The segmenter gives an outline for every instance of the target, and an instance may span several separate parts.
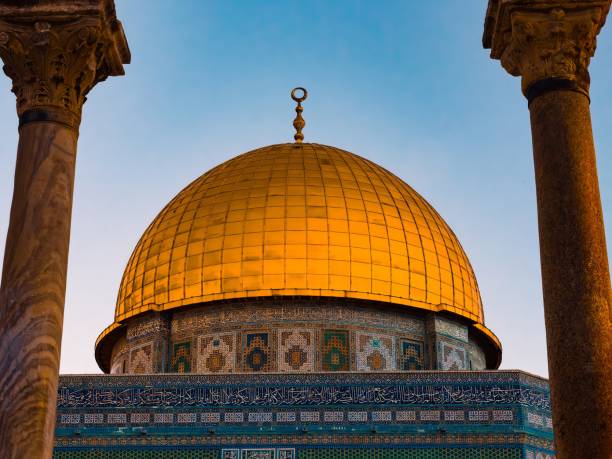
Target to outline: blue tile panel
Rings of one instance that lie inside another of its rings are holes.
[[[191,370],[191,342],[187,341],[186,342],[176,343],[173,344],[173,353],[171,358],[171,362],[170,368],[171,372],[182,373],[189,373]]]
[[[56,458],[107,456],[70,456],[70,451],[111,451],[119,444],[125,450],[143,451],[194,448],[205,450],[216,448],[215,457],[221,457],[221,449],[268,448],[295,447],[295,458],[313,457],[309,450],[346,443],[348,449],[373,448],[382,451],[370,457],[405,457],[426,458],[439,456],[395,456],[398,450],[457,448],[473,451],[462,456],[442,455],[441,458],[477,458],[476,449],[489,448],[493,458],[527,458],[529,454],[553,458],[553,439],[549,390],[545,380],[518,371],[446,372],[419,371],[407,373],[246,374],[204,375],[63,376],[60,380],[56,434]],[[348,457],[334,449],[321,458]],[[150,457],[149,456],[108,456],[131,458]]]

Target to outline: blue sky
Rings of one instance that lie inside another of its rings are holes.
[[[527,104],[520,92],[520,80],[508,75],[480,44],[486,0],[446,0],[442,2],[290,1],[116,0],[118,14],[124,25],[134,58],[125,77],[110,79],[94,88],[85,106],[79,145],[61,368],[62,373],[99,373],[92,354],[96,336],[112,321],[117,289],[127,260],[140,235],[162,207],[189,182],[222,161],[259,146],[292,140],[293,103],[289,97],[290,89],[301,84],[310,90],[304,113],[306,140],[341,147],[380,163],[414,187],[439,211],[457,234],[474,266],[485,306],[486,322],[504,344],[503,368],[518,368],[545,376],[547,372],[531,142]],[[612,210],[612,132],[608,124],[612,116],[612,26],[602,31],[596,56],[591,65],[593,121],[604,213],[609,223]],[[8,78],[0,78],[0,239],[5,240],[12,191],[17,137],[17,119]]]

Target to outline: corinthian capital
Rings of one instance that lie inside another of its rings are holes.
[[[51,119],[75,126],[79,124],[83,104],[89,91],[99,82],[110,76],[124,74],[123,65],[130,62],[130,53],[121,24],[116,18],[113,0],[36,0],[25,2],[10,0],[0,0],[0,56],[4,62],[3,70],[13,83],[12,89],[17,99],[17,111],[22,122],[32,119]]]
[[[604,23],[612,0],[490,0],[485,23],[484,46],[491,49],[491,57],[500,60],[502,65],[511,75],[521,76],[523,93],[529,98],[530,89],[539,82],[551,79],[563,83],[564,87],[588,94],[590,80],[588,70],[590,59],[594,54],[596,46],[596,38]]]

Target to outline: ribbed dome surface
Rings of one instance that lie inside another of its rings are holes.
[[[131,256],[122,279],[116,308],[115,323],[149,310],[164,310],[213,300],[278,295],[329,296],[381,301],[434,311],[447,311],[468,319],[496,342],[494,335],[484,327],[483,310],[475,276],[468,260],[455,235],[434,209],[407,184],[383,168],[361,157],[336,148],[314,144],[282,144],[261,148],[236,157],[207,172],[184,189],[165,207],[146,230]]]

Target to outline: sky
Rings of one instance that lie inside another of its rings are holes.
[[[304,105],[305,141],[337,146],[373,160],[405,180],[437,209],[459,238],[476,272],[484,304],[486,325],[499,336],[504,348],[501,368],[520,369],[543,376],[548,375],[539,258],[534,177],[528,109],[517,78],[509,76],[481,45],[486,0],[446,0],[442,2],[310,0],[306,1],[116,0],[118,17],[122,20],[132,53],[132,63],[126,67],[126,76],[103,81],[91,92],[85,105],[79,140],[61,364],[61,373],[100,373],[93,356],[95,338],[112,321],[118,288],[126,263],[141,234],[165,204],[187,184],[217,164],[259,146],[292,141],[294,105],[289,96],[291,88],[304,85],[310,93]],[[591,64],[591,103],[604,215],[609,223],[612,215],[612,83],[612,25],[600,33],[597,53]],[[12,194],[18,123],[8,78],[0,77],[0,240],[5,240]],[[612,235],[607,229],[608,253]]]

